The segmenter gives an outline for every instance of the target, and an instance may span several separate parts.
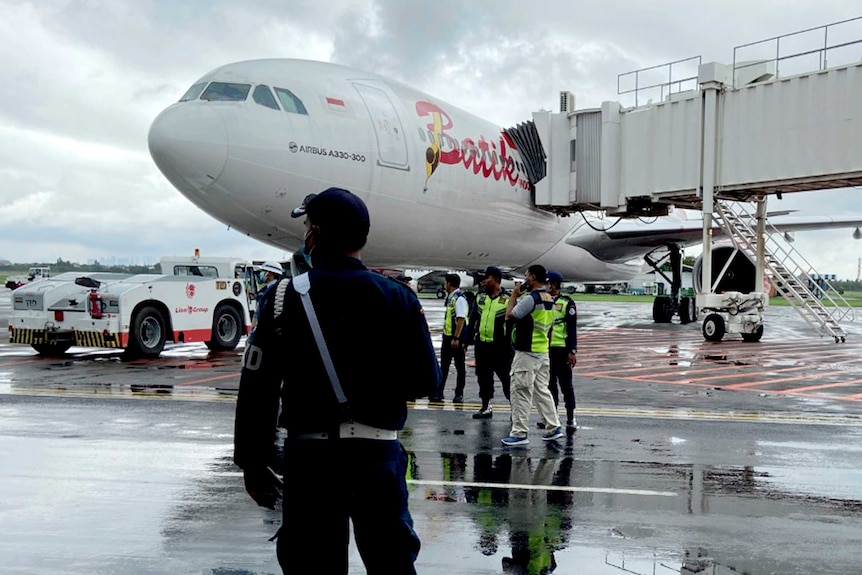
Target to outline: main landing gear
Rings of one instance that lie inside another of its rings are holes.
[[[694,297],[680,297],[682,272],[682,264],[683,254],[679,246],[673,243],[669,243],[664,246],[654,249],[644,256],[645,261],[657,272],[669,282],[671,287],[670,295],[657,295],[653,304],[653,319],[655,323],[670,323],[673,317],[678,315],[681,324],[687,324],[698,320],[698,308]],[[661,268],[665,260],[669,260],[671,267],[671,277],[667,276]],[[668,250],[662,257],[654,260],[652,256],[657,250]]]

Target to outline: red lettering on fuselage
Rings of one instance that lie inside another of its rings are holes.
[[[492,178],[497,181],[505,180],[513,187],[517,185],[521,177],[516,161],[510,154],[516,148],[505,132],[501,132],[498,140],[489,142],[482,134],[478,138],[478,143],[470,138],[465,138],[459,143],[446,132],[454,126],[451,118],[441,107],[429,102],[421,101],[416,103],[416,112],[421,117],[430,117],[430,121],[426,126],[433,144],[440,148],[439,163],[453,165],[461,163],[466,169],[487,178]],[[442,151],[443,147],[449,149]]]

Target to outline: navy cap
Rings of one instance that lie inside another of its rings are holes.
[[[292,210],[291,215],[292,218],[297,218],[305,215],[306,211],[307,205],[317,194],[312,193],[307,195],[303,200],[300,206]]]
[[[548,282],[562,283],[563,279],[560,273],[552,270],[549,270],[546,275],[546,278]]]
[[[488,266],[481,274],[486,277],[489,276],[495,277],[498,281],[502,280],[502,271],[498,267],[492,266]]]
[[[352,251],[361,249],[365,245],[370,228],[370,218],[368,210],[362,199],[346,190],[338,188],[329,188],[307,200],[305,211],[311,223],[320,228],[320,235],[316,241],[317,245],[337,250]]]

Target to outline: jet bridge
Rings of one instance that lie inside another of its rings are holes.
[[[634,75],[635,90],[617,92],[636,94],[633,108],[608,100],[596,109],[574,110],[574,97],[561,93],[561,113],[536,112],[530,125],[523,124],[509,132],[542,154],[524,164],[546,164],[545,170],[533,169],[536,207],[562,215],[591,209],[622,217],[666,215],[672,205],[704,211],[704,257],[703,278],[711,278],[713,219],[757,266],[757,286],[763,285],[767,264],[770,280],[786,298],[788,285],[795,282],[785,261],[764,248],[765,233],[747,232],[717,202],[756,202],[760,229],[764,228],[766,196],[862,185],[862,62],[859,58],[862,39],[829,42],[829,38],[845,38],[848,25],[862,32],[862,17],[735,47],[732,64],[702,63],[698,56],[620,76]],[[736,320],[713,291],[715,283],[704,279],[697,301],[699,311],[712,312],[712,333],[703,332],[707,339],[719,340],[725,331],[740,331],[747,341],[758,341],[763,330],[759,312],[768,301],[764,294],[743,298],[751,303],[745,326],[728,323],[719,327],[715,314],[722,314],[727,323]],[[826,317],[814,323],[838,341],[844,341],[844,331],[834,327],[830,312],[810,309],[811,295],[788,297],[805,302],[800,311],[806,319]],[[812,48],[791,53],[782,50],[782,43],[796,45],[799,34],[823,39]],[[641,86],[640,79],[657,70],[667,70],[667,81]],[[660,99],[640,105],[638,96],[644,88],[660,88]],[[815,70],[779,73],[812,58],[818,63]],[[751,50],[763,52],[764,45],[775,57],[741,60]],[[674,77],[675,69],[687,66],[697,71],[690,77]],[[828,67],[840,54],[856,61]],[[662,322],[668,314],[662,311],[655,319]]]

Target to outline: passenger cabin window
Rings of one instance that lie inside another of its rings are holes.
[[[280,109],[269,87],[265,85],[257,85],[253,92],[253,99],[256,103],[279,111]]]
[[[219,276],[217,268],[213,266],[185,265],[175,265],[173,271],[173,275],[178,276],[189,276],[213,278],[218,278]]]
[[[202,100],[215,101],[242,101],[246,100],[251,87],[250,84],[229,83],[221,82],[212,82],[206,89],[200,97]]]
[[[207,82],[200,82],[190,87],[185,94],[181,97],[179,101],[183,102],[197,99],[201,94],[206,86]]]
[[[299,114],[308,115],[305,107],[301,100],[290,91],[286,89],[275,87],[274,89],[282,108],[286,111]]]

